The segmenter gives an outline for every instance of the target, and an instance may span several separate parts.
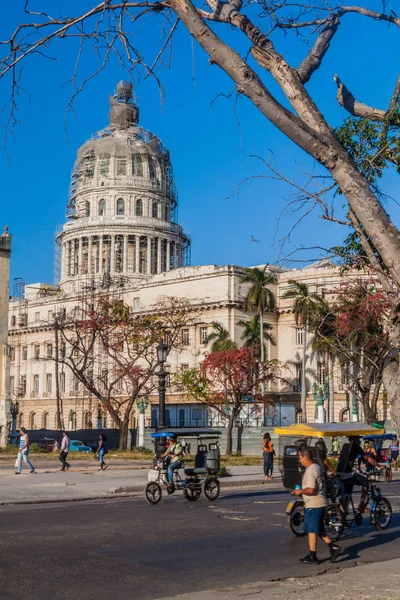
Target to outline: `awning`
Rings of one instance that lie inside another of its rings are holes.
[[[274,430],[275,434],[279,435],[295,437],[321,437],[344,436],[360,436],[382,434],[386,433],[384,428],[378,424],[372,425],[362,422],[348,422],[344,423],[314,423],[304,424],[300,423],[291,425],[286,427],[276,427]]]

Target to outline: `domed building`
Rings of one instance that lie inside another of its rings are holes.
[[[190,258],[190,240],[177,223],[177,196],[169,153],[156,136],[139,126],[139,110],[133,99],[131,83],[120,81],[115,96],[110,97],[110,124],[94,136],[79,149],[73,172],[67,213],[68,221],[57,238],[62,250],[60,286],[67,292],[74,292],[88,286],[92,288],[114,285],[123,286],[169,270],[188,265]]]

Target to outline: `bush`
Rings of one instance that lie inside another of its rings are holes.
[[[148,455],[153,455],[153,451],[143,446],[133,447],[133,451],[139,454]]]
[[[232,475],[232,474],[231,470],[224,466],[223,466],[219,469],[218,473],[218,477],[222,478],[223,477],[231,477]]]
[[[30,451],[34,453],[43,453],[47,451],[42,448],[36,443],[32,443],[29,448]]]

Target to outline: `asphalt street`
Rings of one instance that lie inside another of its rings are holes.
[[[358,563],[400,557],[400,481],[382,485],[383,493],[390,499],[394,512],[392,524],[387,531],[378,531],[369,524],[366,516],[364,526],[346,531],[340,542],[345,552],[334,566],[329,562],[327,548],[321,548],[319,556],[324,561],[318,566],[302,566],[297,559],[307,551],[306,540],[293,537],[287,528],[285,510],[289,496],[286,492],[265,486],[224,491],[219,500],[211,504],[204,497],[193,503],[186,501],[181,493],[163,498],[159,505],[150,506],[141,498],[132,498],[42,505],[6,506],[0,508],[0,596],[1,600],[72,598],[99,599],[126,598],[138,600],[150,600],[187,592],[318,573],[330,568],[348,567]]]

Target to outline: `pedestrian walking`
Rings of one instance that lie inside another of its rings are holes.
[[[62,464],[62,468],[60,469],[62,472],[69,469],[70,465],[67,461],[67,456],[69,452],[70,442],[70,440],[66,431],[63,431],[62,434],[61,449],[60,453],[59,458]]]
[[[327,536],[324,530],[324,519],[325,509],[327,502],[322,470],[318,465],[314,463],[310,449],[302,447],[299,451],[299,462],[305,469],[302,480],[302,488],[291,493],[296,496],[302,496],[305,507],[304,522],[304,531],[308,534],[309,552],[305,557],[300,559],[300,562],[307,564],[318,564],[317,553],[317,540],[319,536],[329,547],[332,562],[334,562],[340,551],[340,547]]]
[[[107,443],[107,439],[106,435],[100,433],[99,438],[99,444],[96,453],[96,455],[100,464],[100,470],[103,471],[107,469],[109,465],[106,465],[104,461],[104,457],[108,452]]]
[[[269,480],[272,480],[273,470],[273,458],[275,453],[272,441],[271,442],[271,437],[269,433],[265,433],[262,441],[264,464],[264,483]]]
[[[22,459],[29,469],[31,474],[35,474],[36,472],[34,467],[29,460],[29,448],[30,444],[29,441],[29,437],[24,427],[20,427],[20,445],[17,457],[15,474],[21,474],[22,464]]]
[[[399,441],[396,435],[394,435],[394,437],[391,443],[391,459],[392,465],[394,470],[398,471],[398,466],[399,446]]]

